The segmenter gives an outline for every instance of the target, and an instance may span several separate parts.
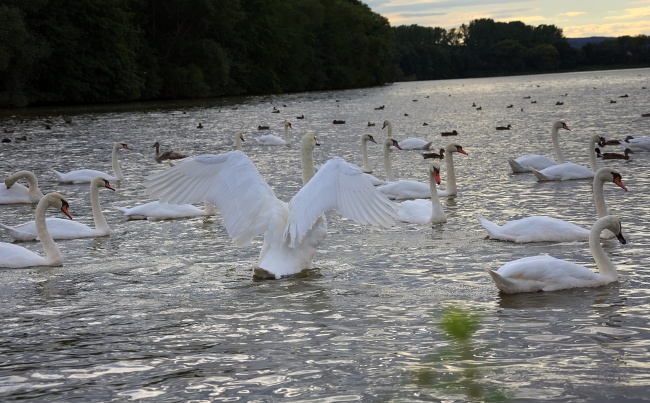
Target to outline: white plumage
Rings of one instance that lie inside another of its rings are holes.
[[[596,143],[600,141],[600,135],[592,135],[589,140],[587,149],[590,163],[590,168],[585,166],[570,162],[566,162],[559,164],[553,165],[544,169],[540,170],[530,167],[531,172],[532,171],[539,181],[561,181],[568,180],[589,179],[593,178],[595,173],[598,169],[598,164],[595,149]]]
[[[0,183],[0,204],[29,204],[38,203],[43,196],[43,195],[38,186],[38,181],[36,177],[32,172],[23,170],[15,173],[6,178],[4,183]],[[28,187],[16,182],[21,179],[27,180]]]
[[[552,126],[551,135],[554,151],[556,155],[557,161],[547,156],[536,154],[529,154],[521,156],[515,159],[509,157],[508,161],[513,172],[516,173],[529,172],[531,167],[537,170],[541,170],[557,164],[565,162],[563,154],[559,144],[558,133],[559,127],[570,131],[570,129],[563,121],[555,121]]]
[[[66,173],[62,173],[56,170],[52,170],[57,178],[58,181],[62,183],[88,183],[98,176],[110,181],[119,181],[125,179],[118,160],[118,151],[124,149],[132,150],[126,143],[121,142],[117,142],[113,144],[112,155],[112,169],[115,176],[113,176],[101,171],[89,169],[84,169],[74,170]]]

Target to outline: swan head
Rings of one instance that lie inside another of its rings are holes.
[[[628,143],[629,143],[629,140],[634,139],[634,137],[630,135],[629,135],[623,140]]]
[[[384,145],[387,150],[388,148],[389,150],[390,146],[394,146],[396,148],[401,150],[402,149],[398,142],[395,140],[389,137],[384,140]]]
[[[376,144],[377,143],[373,136],[369,134],[363,134],[361,137],[362,141],[366,142],[368,141],[372,142]]]
[[[446,147],[446,151],[450,153],[456,152],[467,155],[469,154],[463,149],[461,145],[451,143]]]
[[[553,126],[554,129],[557,130],[561,128],[566,130],[571,131],[571,130],[564,121],[556,121]]]
[[[284,123],[284,127],[287,128],[293,129],[292,125],[289,121],[285,121]]]
[[[117,142],[115,143],[113,148],[117,150],[122,149],[132,150],[132,149],[127,143],[121,142]],[[158,141],[157,144],[159,145]],[[155,148],[155,145],[154,146]]]
[[[441,182],[440,171],[440,165],[439,161],[436,160],[431,163],[429,169],[431,175],[433,175],[433,178],[438,186]]]
[[[160,144],[157,140],[152,146],[152,148],[159,148],[160,146]],[[118,148],[120,148],[119,146]]]
[[[92,185],[99,188],[106,188],[115,191],[115,190],[111,185],[109,181],[101,177],[95,177],[92,182]]]
[[[619,217],[615,215],[609,215],[599,219],[596,224],[602,224],[604,228],[608,229],[617,236],[616,237],[621,244],[626,244],[627,242],[622,233],[622,225]]]
[[[383,123],[382,130],[388,126],[392,125],[390,124],[392,123],[388,120],[385,120]]]
[[[628,190],[622,181],[622,177],[620,173],[616,172],[613,168],[606,167],[598,169],[595,175],[595,180],[599,180],[603,182],[607,182],[610,181],[614,183],[626,191]]]
[[[242,132],[238,132],[236,135],[236,138],[241,141],[244,142],[245,142],[245,140]]]
[[[69,205],[64,196],[58,193],[54,192],[46,195],[43,199],[48,206],[54,207],[61,210],[68,218],[73,219],[69,211]]]
[[[320,146],[320,144],[317,140],[314,133],[312,132],[307,132],[303,137],[301,141],[301,147],[304,149],[309,149],[313,150],[316,146]]]

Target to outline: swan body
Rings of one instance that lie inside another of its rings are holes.
[[[639,152],[640,151],[650,151],[650,137],[645,137],[635,138],[631,136],[627,136],[624,142],[625,146],[633,151]]]
[[[437,224],[447,222],[447,217],[444,211],[437,194],[436,185],[440,183],[440,163],[434,160],[430,165],[428,171],[429,176],[430,194],[431,200],[418,199],[405,201],[398,204],[398,221],[420,224]]]
[[[102,212],[99,197],[99,188],[106,188],[115,191],[108,181],[100,177],[96,177],[90,184],[90,195],[93,217],[95,228],[90,227],[82,223],[65,219],[53,217],[46,218],[46,222],[49,234],[54,239],[69,239],[101,237],[110,235],[110,229]],[[14,240],[21,241],[29,241],[38,239],[37,224],[35,220],[15,226],[0,225]]]
[[[564,157],[559,144],[558,134],[558,130],[562,128],[570,131],[570,128],[563,121],[558,121],[553,124],[551,132],[551,137],[555,154],[556,154],[557,161],[549,157],[537,154],[529,154],[521,156],[515,159],[509,158],[508,161],[512,169],[513,173],[529,172],[531,167],[537,170],[541,170],[557,164],[565,162]]]
[[[187,157],[187,155],[171,150],[165,152],[161,154],[160,151],[160,144],[157,140],[152,147],[155,148],[155,153],[154,158],[156,162],[160,163],[164,161],[182,159]]]
[[[115,176],[113,176],[101,171],[89,169],[74,170],[66,173],[62,173],[55,170],[52,170],[60,183],[87,183],[92,182],[93,179],[98,176],[110,181],[119,181],[124,179],[124,177],[117,157],[118,151],[123,149],[132,150],[126,143],[115,142],[112,151],[112,168]]]
[[[587,287],[598,287],[618,280],[618,275],[615,267],[604,251],[600,242],[600,233],[604,230],[609,230],[615,233],[618,239],[623,244],[627,243],[621,232],[621,226],[619,218],[615,216],[606,216],[594,222],[589,235],[589,247],[598,268],[598,274],[588,268],[578,264],[546,255],[522,258],[505,264],[496,271],[488,270],[498,289],[505,293],[519,293],[543,291],[552,291],[572,288]]]
[[[201,216],[211,216],[216,214],[216,209],[211,203],[205,203],[205,208],[202,209],[191,204],[174,204],[162,203],[159,201],[153,201],[144,204],[129,208],[121,207],[116,207],[122,211],[128,220],[142,220],[146,219],[150,221],[183,218],[187,218]]]
[[[145,183],[149,195],[159,197],[162,202],[177,203],[192,203],[207,201],[215,205],[222,215],[227,232],[238,246],[247,246],[257,235],[264,234],[264,241],[254,274],[259,277],[274,278],[295,274],[304,269],[312,267],[312,260],[327,231],[324,213],[333,209],[349,219],[365,224],[388,226],[393,225],[396,212],[395,205],[378,192],[363,176],[363,171],[339,158],[333,158],[321,166],[315,174],[313,151],[317,141],[312,132],[305,134],[301,142],[301,151],[303,174],[303,188],[287,203],[279,200],[273,191],[263,179],[249,158],[243,153],[236,151],[218,155],[202,155],[184,160],[169,170],[147,177]]]
[[[292,127],[291,123],[285,120],[284,125],[284,135],[285,136],[281,137],[271,134],[264,135],[256,138],[255,140],[258,144],[266,146],[271,146],[288,145],[290,144],[290,140],[288,132],[288,129]]]
[[[408,138],[399,141],[400,146],[402,150],[428,150],[432,144],[432,142],[417,138]],[[387,137],[392,138],[392,124],[389,120],[385,120],[383,124],[382,129],[388,127]]]
[[[39,266],[62,266],[63,262],[63,256],[60,250],[49,233],[46,224],[45,214],[48,207],[54,207],[60,210],[69,217],[72,218],[68,210],[68,203],[61,194],[55,193],[49,193],[40,200],[36,208],[35,216],[38,235],[45,253],[45,257],[39,255],[23,247],[14,244],[6,243],[0,243],[0,267],[7,268],[21,268]]]
[[[18,171],[5,179],[4,183],[0,183],[0,204],[27,204],[38,203],[43,196],[43,195],[38,186],[38,181],[35,175],[29,171]],[[28,187],[16,182],[21,179],[27,180]]]
[[[589,230],[563,220],[546,216],[532,216],[510,221],[501,226],[489,220],[482,215],[478,215],[478,220],[487,231],[490,239],[494,239],[519,243],[536,242],[560,242],[583,241],[589,239]],[[621,175],[612,169],[607,167],[599,169],[595,175],[593,183],[593,195],[598,217],[603,217],[608,214],[604,197],[603,186],[604,182],[612,182],[623,189],[627,190],[622,181]],[[604,237],[608,237],[610,233],[604,232]]]
[[[589,141],[588,149],[590,165],[591,169],[581,165],[570,162],[566,162],[548,167],[542,170],[538,170],[532,167],[530,169],[537,178],[538,181],[559,181],[568,180],[589,179],[593,178],[596,171],[598,170],[597,155],[594,147],[600,140],[600,135],[592,135]]]

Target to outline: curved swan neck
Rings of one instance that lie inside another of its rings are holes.
[[[101,182],[94,180],[91,183],[90,190],[91,206],[95,228],[95,229],[100,230],[108,230],[109,228],[106,220],[101,209],[101,206],[99,196],[99,188],[104,186],[104,182],[101,178]]]
[[[5,184],[8,189],[16,183],[20,179],[24,179],[28,184],[28,193],[41,199],[43,195],[38,187],[38,182],[37,178],[33,173],[29,171],[23,170],[24,171],[19,171],[11,175],[5,179]]]
[[[552,128],[551,135],[554,151],[556,155],[557,161],[560,163],[564,163],[565,161],[560,145],[558,136],[558,132],[559,128],[557,124],[554,124]]]
[[[115,144],[112,151],[112,168],[116,178],[119,180],[123,180],[124,176],[122,172],[121,167],[118,160],[118,150],[122,148],[122,144],[120,143],[115,143]],[[156,148],[156,152],[157,158],[159,155],[159,146],[157,146]]]
[[[43,247],[47,259],[55,263],[62,262],[63,258],[62,253],[50,234],[47,229],[46,222],[46,212],[50,204],[51,199],[49,196],[45,196],[38,203],[35,214],[35,225],[38,237]]]
[[[390,160],[390,146],[386,140],[383,144],[383,161],[384,167],[386,174],[386,180],[391,182],[396,180],[393,172]]]
[[[589,161],[590,167],[593,172],[597,172],[599,168],[597,160],[597,156],[595,150],[595,146],[596,144],[599,140],[599,135],[594,135],[590,138],[588,150],[589,154]]]
[[[362,137],[361,140],[362,165],[362,171],[369,173],[372,172],[371,168],[370,167],[367,152],[367,142],[368,140],[364,137]]]
[[[600,274],[609,281],[615,281],[618,277],[616,269],[612,262],[605,252],[600,241],[600,235],[603,230],[608,229],[608,221],[600,219],[592,227],[589,237],[589,243],[592,254]]]

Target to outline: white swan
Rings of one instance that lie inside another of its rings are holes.
[[[102,212],[99,197],[99,188],[105,188],[114,190],[108,181],[100,177],[95,177],[90,185],[90,198],[93,217],[95,228],[92,228],[82,223],[75,221],[53,217],[46,218],[46,222],[49,234],[54,239],[69,239],[101,237],[110,235],[110,229]],[[8,226],[0,223],[0,226],[7,231],[8,235],[18,241],[25,241],[36,240],[39,235],[36,221],[31,221],[15,226]]]
[[[72,218],[68,210],[68,203],[61,194],[55,193],[50,193],[41,198],[36,209],[35,215],[38,234],[45,253],[45,258],[25,248],[14,244],[6,243],[0,243],[0,267],[7,268],[21,268],[37,266],[61,266],[63,263],[63,257],[60,250],[49,233],[46,224],[45,215],[48,207],[54,207],[64,212],[68,217]]]
[[[63,173],[53,170],[58,181],[62,183],[86,183],[91,182],[94,178],[98,176],[110,181],[119,181],[125,179],[118,160],[118,151],[123,149],[132,150],[126,143],[120,142],[115,142],[112,151],[112,169],[115,176],[110,175],[104,172],[96,170],[86,169],[74,170],[67,173]]]
[[[589,230],[563,220],[546,216],[531,216],[511,221],[501,226],[489,220],[481,215],[476,216],[482,226],[487,230],[490,239],[509,241],[520,243],[537,242],[567,242],[589,240]],[[604,197],[603,184],[607,182],[612,182],[627,191],[619,173],[608,167],[598,169],[593,181],[593,196],[597,214],[600,219],[608,214]]]
[[[618,217],[609,215],[599,219],[594,223],[590,231],[589,242],[590,249],[598,269],[598,273],[578,264],[546,255],[522,258],[505,264],[496,271],[488,270],[498,289],[505,293],[518,293],[544,291],[552,291],[572,288],[587,287],[598,287],[618,280],[618,275],[615,267],[603,249],[599,234],[604,230],[610,230],[615,233],[618,239],[623,244],[627,243],[621,232],[621,224]]]
[[[389,157],[389,149],[392,139],[387,138],[384,144],[383,150],[384,158],[384,164],[387,175],[388,183],[384,185],[379,186],[378,190],[392,200],[431,198],[431,192],[429,184],[417,181],[409,180],[390,181],[394,177]],[[447,183],[445,189],[437,189],[437,195],[444,197],[453,196],[457,194],[457,189],[453,159],[453,153],[457,152],[468,155],[459,144],[450,143],[445,147],[446,153],[445,157],[447,172]]]
[[[399,141],[402,150],[428,150],[432,144],[432,142],[423,140],[418,138],[407,138]],[[388,127],[387,137],[392,138],[392,124],[389,120],[385,120],[383,124],[382,129]]]
[[[444,211],[437,194],[436,184],[440,184],[440,165],[439,161],[433,161],[430,165],[428,171],[431,200],[420,199],[410,200],[398,203],[398,221],[420,224],[437,224],[447,222],[447,217]]]
[[[570,131],[570,128],[563,121],[557,121],[552,124],[551,137],[557,161],[545,156],[536,154],[529,154],[521,156],[515,159],[507,158],[513,172],[516,173],[529,172],[531,167],[540,170],[556,164],[565,162],[563,154],[559,144],[558,134],[558,130],[562,128]]]
[[[27,204],[37,203],[43,196],[43,195],[38,186],[38,181],[36,177],[32,172],[23,170],[24,171],[19,171],[9,176],[5,179],[4,183],[0,183],[0,204],[12,204],[16,203]],[[16,182],[21,179],[27,180],[28,187]]]
[[[373,171],[369,164],[367,152],[367,142],[370,141],[376,144],[376,141],[372,135],[368,134],[362,134],[360,139],[362,159],[362,168],[361,168],[364,173],[364,177],[370,181],[374,186],[378,186],[386,183],[386,181],[382,180],[371,174]]]
[[[635,138],[632,136],[627,136],[624,141],[624,145],[628,148],[635,152],[650,151],[650,137],[645,137]]]
[[[116,208],[122,211],[128,220],[142,220],[146,219],[151,221],[160,220],[197,217],[200,216],[211,216],[217,213],[216,208],[210,203],[205,202],[205,207],[202,209],[191,204],[174,204],[162,203],[159,201],[154,201],[130,208],[120,207]]]
[[[569,180],[588,179],[593,178],[595,173],[598,169],[597,156],[595,150],[595,146],[600,140],[600,135],[592,135],[589,140],[587,152],[588,151],[590,168],[571,162],[566,162],[548,167],[541,170],[538,170],[532,167],[529,168],[537,178],[538,181],[560,181]]]
[[[202,155],[185,160],[169,170],[147,177],[145,183],[149,195],[159,197],[162,202],[187,203],[206,201],[213,203],[221,213],[227,232],[238,246],[246,246],[259,234],[264,234],[264,241],[255,272],[256,277],[276,278],[297,273],[304,269],[312,267],[312,260],[319,245],[325,237],[327,228],[324,213],[329,210],[335,210],[344,216],[360,223],[387,226],[393,225],[396,212],[395,205],[379,193],[363,176],[363,171],[339,158],[333,158],[326,163],[314,174],[313,150],[316,144],[315,136],[310,131],[301,140],[301,151],[304,187],[287,203],[280,201],[244,153],[234,151],[219,155]]]
[[[267,146],[286,145],[290,145],[290,138],[288,133],[288,129],[292,127],[291,123],[285,120],[284,125],[284,135],[285,136],[281,137],[271,134],[264,135],[256,138],[255,140],[258,144]]]
[[[242,151],[243,151],[242,141],[243,142],[245,142],[245,140],[242,132],[237,132],[235,135],[235,146],[237,150]]]

